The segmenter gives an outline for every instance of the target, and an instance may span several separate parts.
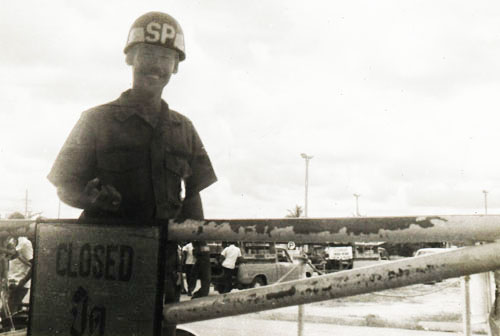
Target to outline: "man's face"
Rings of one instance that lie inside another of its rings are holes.
[[[135,89],[142,89],[150,91],[161,89],[169,82],[171,75],[177,71],[177,67],[179,60],[179,55],[175,50],[153,45],[145,44],[138,44],[136,48],[132,62],[134,81],[133,85]]]

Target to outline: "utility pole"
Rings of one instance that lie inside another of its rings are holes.
[[[304,153],[301,153],[301,157],[305,159],[306,166],[305,177],[305,198],[304,213],[304,217],[308,218],[308,177],[309,161],[314,157],[308,155]],[[297,335],[302,336],[304,333],[304,321],[305,311],[304,305],[298,305],[298,331]],[[301,277],[305,275],[305,269],[302,261],[300,269]],[[303,246],[302,249],[307,248],[307,246]]]
[[[26,220],[28,217],[28,189],[26,189],[25,194],[25,210],[24,215]]]
[[[314,157],[312,156],[308,156],[307,154],[303,153],[301,153],[301,157],[305,159],[306,166],[305,177],[305,200],[304,213],[304,217],[308,218],[308,177],[309,161]]]
[[[358,200],[361,195],[356,193],[352,195],[355,197],[356,205],[356,211],[355,216],[359,217],[361,216],[359,212],[359,207]]]
[[[486,190],[481,191],[483,192],[484,196],[484,203],[485,211],[485,215],[487,215],[487,197],[488,191]]]

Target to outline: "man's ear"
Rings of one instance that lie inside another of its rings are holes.
[[[131,66],[133,62],[133,54],[132,52],[128,52],[126,55],[126,56],[125,60],[127,65]]]
[[[126,53],[126,57],[125,60],[127,65],[131,66],[133,63],[133,58],[134,58],[136,53],[136,49],[137,45],[136,45],[129,49],[130,50]]]
[[[178,71],[179,64],[179,60],[177,59],[175,63],[174,70],[173,68],[173,72],[175,75]]]

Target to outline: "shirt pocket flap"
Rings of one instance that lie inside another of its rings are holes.
[[[169,152],[165,152],[165,165],[166,169],[172,172],[176,175],[184,179],[185,179],[191,175],[192,171],[190,166],[186,159],[183,158],[175,155]]]

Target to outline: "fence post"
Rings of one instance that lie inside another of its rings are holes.
[[[490,276],[490,272],[485,272],[471,275],[470,278],[471,309],[471,324],[482,324],[486,323],[488,318],[488,314],[491,309],[491,284],[489,280]]]
[[[303,336],[304,330],[304,320],[305,316],[304,305],[302,304],[298,306],[298,336]],[[308,258],[303,255],[302,255],[299,260],[300,260],[299,272],[300,272],[299,278],[305,278],[305,264],[307,259]]]
[[[471,336],[471,321],[470,298],[470,277],[471,276],[467,275],[462,278],[463,300],[464,298],[463,305],[463,335],[466,336]]]

